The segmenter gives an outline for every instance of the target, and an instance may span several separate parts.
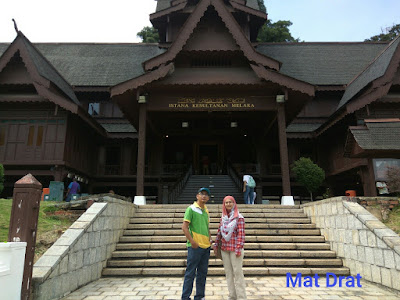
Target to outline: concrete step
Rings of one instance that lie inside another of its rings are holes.
[[[304,218],[308,217],[302,212],[240,212],[246,220],[249,218]],[[165,218],[167,213],[145,212],[140,212],[140,211],[135,214],[135,218]],[[168,218],[183,218],[185,212],[172,212],[167,214]],[[210,218],[220,218],[222,213],[214,212],[210,212]]]
[[[265,209],[276,209],[274,208],[286,210],[287,209],[300,209],[300,205],[283,206],[279,204],[278,205],[266,204],[259,204],[255,205],[247,204],[238,204],[238,208],[241,212],[244,209],[250,209],[258,211]],[[159,208],[161,212],[165,209],[180,209],[184,211],[187,207],[187,205],[185,204],[161,204],[153,205],[155,204],[151,204],[147,205],[142,205],[138,207],[138,211],[148,209],[152,209],[155,213]],[[214,210],[218,210],[221,211],[222,204],[207,204],[207,206],[210,211]],[[192,203],[196,200],[194,196],[193,199]]]
[[[277,251],[271,250],[247,250],[245,254],[247,258],[290,258],[336,258],[336,254],[334,251],[326,250],[281,250]],[[175,250],[171,252],[170,250],[140,250],[134,251],[126,250],[128,251],[117,250],[112,253],[112,258],[180,258],[187,258],[187,250]],[[213,253],[211,253],[211,257],[215,257]]]
[[[270,276],[285,275],[289,272],[293,274],[302,273],[302,275],[314,275],[312,274],[324,275],[329,272],[339,275],[349,275],[349,268],[338,267],[334,268],[312,267],[296,268],[295,267],[289,268],[285,267],[281,268],[277,267],[243,267],[244,276]],[[103,276],[180,276],[184,276],[185,271],[185,267],[153,267],[155,268],[147,267],[140,267],[138,268],[105,268],[103,271]],[[225,275],[223,267],[210,267],[208,270],[208,275],[213,276],[223,276]]]
[[[272,208],[274,207],[268,208],[259,208],[259,205],[252,205],[248,207],[239,208],[240,213],[244,214],[249,213],[303,213],[303,209],[297,208],[291,208],[291,206],[288,208]],[[136,216],[142,213],[150,213],[157,216],[162,215],[164,218],[166,214],[175,213],[180,213],[184,214],[185,211],[188,206],[175,208],[162,208],[162,210],[157,209],[159,205],[151,206],[153,207],[147,207],[150,205],[146,205],[142,206],[139,206],[135,215]],[[209,210],[210,215],[217,214],[217,218],[221,216],[222,206],[218,205],[212,207],[207,206]]]
[[[249,205],[239,204],[239,209],[246,219],[246,235],[244,269],[244,274],[254,276],[285,275],[289,272],[293,274],[300,272],[304,275],[309,275],[317,273],[323,275],[330,272],[340,275],[349,275],[349,270],[343,266],[342,260],[336,257],[336,253],[330,250],[330,244],[326,242],[320,231],[304,213],[298,205],[292,206],[270,205]],[[187,255],[186,240],[181,229],[184,213],[188,205],[193,203],[193,195],[187,204],[161,205],[151,205],[139,206],[127,227],[116,248],[103,271],[103,276],[184,276]],[[207,204],[210,214],[210,230],[213,239],[216,235],[220,220],[222,205],[218,204]],[[215,258],[211,251],[209,274],[223,276],[224,272],[221,260]]]
[[[306,229],[308,230],[300,229],[246,229],[246,236],[253,235],[258,235],[256,236],[265,235],[320,235],[320,229]],[[155,235],[160,235],[171,236],[182,235],[182,230],[176,229],[166,229],[144,230],[132,230],[128,229],[124,231],[124,235],[130,235],[130,236],[134,235],[138,236]],[[217,233],[217,229],[210,229],[211,235],[215,236]]]
[[[327,243],[311,243],[313,244],[305,243],[245,243],[244,250],[253,250],[257,249],[268,250],[330,250],[330,245]],[[116,245],[116,250],[165,250],[186,250],[186,246],[185,243],[180,242],[178,243],[120,243]]]
[[[275,217],[277,218],[270,217],[272,218],[251,218],[245,219],[246,224],[251,223],[285,223],[289,224],[297,223],[304,224],[311,223],[310,219],[306,217],[296,218],[283,218]],[[130,221],[131,224],[152,224],[169,223],[167,224],[174,223],[178,223],[182,224],[183,220],[183,214],[182,217],[174,218],[131,218]],[[210,218],[210,223],[220,223],[220,218]]]
[[[254,266],[267,266],[271,267],[273,266],[277,267],[282,266],[293,266],[297,267],[302,266],[342,266],[342,260],[337,258],[331,259],[265,259],[261,258],[247,259],[245,258],[243,261],[243,267]],[[174,267],[179,266],[186,267],[186,259],[134,259],[136,260],[128,259],[121,259],[117,260],[109,261],[107,265],[109,267],[115,267],[119,268],[124,267]],[[209,266],[223,266],[222,260],[213,258],[209,259]]]
[[[249,229],[315,229],[317,225],[313,224],[282,224],[278,223],[274,224],[250,223],[246,224],[246,230]],[[134,223],[132,224],[128,224],[127,229],[181,229],[183,223],[178,223],[170,224],[166,223],[152,224],[138,224]],[[209,227],[212,229],[218,229],[220,223],[211,223]]]
[[[246,243],[255,242],[265,242],[288,243],[293,242],[316,243],[320,243],[325,242],[325,238],[322,236],[246,236]],[[164,243],[168,244],[169,243],[179,242],[186,243],[186,238],[182,235],[180,236],[169,236],[167,240],[165,236],[123,236],[119,239],[121,243],[146,243],[150,242],[159,243]],[[215,235],[212,237],[215,238]]]

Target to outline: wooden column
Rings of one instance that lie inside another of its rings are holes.
[[[30,296],[30,293],[32,278],[33,265],[35,250],[37,231],[39,209],[42,190],[42,185],[37,181],[35,177],[29,174],[24,177],[15,183],[14,187],[12,208],[11,212],[9,229],[8,240],[10,242],[18,241],[27,243],[25,258],[23,280],[21,290],[21,300],[28,300]]]
[[[280,154],[281,170],[282,178],[283,196],[291,196],[290,177],[289,169],[288,150],[287,143],[286,128],[285,111],[283,103],[278,103],[277,119],[278,123],[279,144]]]
[[[136,196],[144,196],[144,183],[145,161],[145,155],[146,133],[146,127],[147,111],[145,102],[144,103],[139,104],[139,123],[138,140],[138,144],[137,167],[137,173],[136,192]]]
[[[372,159],[368,159],[368,164],[367,173],[365,177],[367,185],[367,186],[367,190],[364,190],[365,196],[370,197],[377,197],[377,191],[376,187],[375,176],[374,172],[373,163]],[[363,183],[363,186],[365,189],[366,185],[365,185]]]

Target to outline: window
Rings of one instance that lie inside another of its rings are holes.
[[[88,112],[89,114],[93,116],[97,116],[100,115],[100,103],[89,103]]]
[[[33,146],[34,135],[35,131],[35,126],[29,126],[28,139],[27,146]]]
[[[40,146],[42,145],[43,135],[44,127],[42,126],[38,126],[38,130],[36,142],[36,146]]]
[[[0,128],[0,146],[4,146],[5,142],[5,130],[6,130],[5,126],[1,127]]]

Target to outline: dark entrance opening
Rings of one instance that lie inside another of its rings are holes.
[[[194,144],[194,156],[195,160],[194,163],[195,173],[205,175],[217,175],[223,173],[223,144],[215,141],[208,142],[202,142]]]
[[[201,174],[205,175],[212,174],[218,174],[218,147],[215,143],[215,145],[200,145],[199,148],[199,159],[201,166],[200,165]]]

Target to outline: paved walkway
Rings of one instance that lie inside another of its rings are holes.
[[[325,282],[325,278],[321,277],[319,281],[321,287],[308,288],[304,287],[298,288],[286,287],[286,277],[246,277],[247,292],[248,300],[255,299],[263,300],[270,299],[339,299],[354,300],[358,299],[379,300],[396,300],[400,299],[400,294],[361,280],[362,287],[356,287],[352,288],[344,287],[339,287],[327,288]],[[62,300],[119,300],[148,299],[152,300],[161,299],[180,299],[183,278],[154,277],[138,278],[102,278],[85,286],[64,298]],[[225,277],[208,277],[206,288],[206,299],[209,300],[227,299],[227,291]]]

